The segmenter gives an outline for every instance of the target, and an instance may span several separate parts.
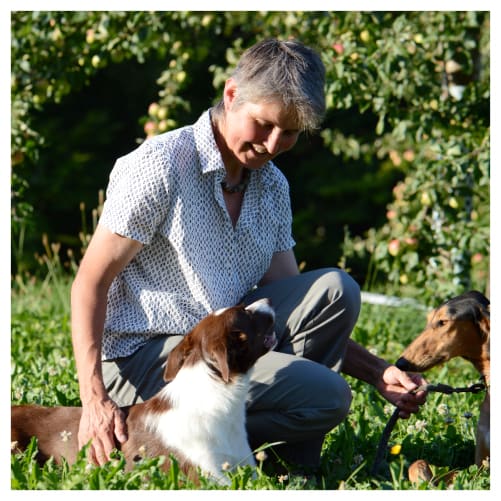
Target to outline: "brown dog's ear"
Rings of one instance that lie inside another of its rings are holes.
[[[233,316],[228,317],[227,312],[220,315],[206,317],[202,327],[197,333],[201,335],[198,338],[202,357],[209,365],[213,365],[214,369],[219,372],[224,382],[228,383],[230,378],[229,371],[227,344],[228,340],[226,331],[227,329],[227,324]]]
[[[484,309],[481,312],[481,316],[479,320],[477,322],[482,338],[484,342],[489,340],[490,338],[490,315],[488,311]]]
[[[190,335],[189,334],[169,353],[163,377],[165,382],[169,382],[173,380],[183,365],[186,358],[191,350],[192,344]]]

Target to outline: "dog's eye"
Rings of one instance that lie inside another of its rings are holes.
[[[240,330],[232,330],[231,333],[232,334],[234,338],[238,339],[240,342],[244,342],[247,341],[248,337],[246,333]]]
[[[447,320],[441,319],[437,321],[435,325],[438,329],[438,327],[443,327],[445,324],[446,326]]]

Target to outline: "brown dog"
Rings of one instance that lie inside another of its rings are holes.
[[[148,401],[123,409],[127,414],[128,441],[121,448],[129,469],[141,457],[166,456],[165,469],[169,468],[169,455],[174,454],[181,468],[191,479],[197,480],[197,468],[223,484],[229,482],[222,472],[237,465],[256,465],[247,440],[245,425],[245,401],[249,385],[250,370],[259,358],[273,348],[276,342],[274,331],[274,312],[267,299],[262,299],[246,307],[240,306],[219,310],[203,319],[168,356],[164,377],[168,384]],[[33,436],[38,437],[39,459],[42,463],[52,456],[59,463],[63,457],[70,463],[75,461],[78,451],[77,437],[81,413],[81,407],[44,407],[32,405],[12,406],[11,425],[11,438],[15,453],[24,450]]]
[[[407,371],[423,372],[454,357],[461,357],[471,362],[483,377],[487,388],[486,396],[481,406],[476,438],[475,463],[480,466],[483,460],[490,457],[490,302],[484,295],[476,291],[470,291],[449,300],[429,313],[425,329],[404,351],[396,364],[400,369]]]

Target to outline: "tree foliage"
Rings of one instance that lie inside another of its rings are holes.
[[[107,12],[12,12],[12,78],[13,248],[17,265],[23,261],[23,241],[28,222],[35,217],[26,197],[45,139],[35,127],[35,116],[89,84],[98,73],[131,59],[142,64],[154,58],[165,62],[156,81],[161,91],[139,118],[146,137],[186,124],[220,94],[225,79],[244,48],[264,37],[296,37],[319,50],[327,70],[327,115],[321,135],[304,138],[297,146],[297,152],[281,159],[291,184],[295,216],[294,225],[298,257],[309,267],[331,264],[337,257],[371,287],[408,288],[408,292],[428,296],[452,294],[472,285],[485,289],[489,262],[489,12]],[[344,247],[340,251],[341,225],[347,224]]]

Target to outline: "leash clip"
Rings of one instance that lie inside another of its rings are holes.
[[[476,383],[472,385],[471,385],[469,389],[467,389],[473,393],[478,393],[485,390],[486,388],[485,384],[483,383]]]

